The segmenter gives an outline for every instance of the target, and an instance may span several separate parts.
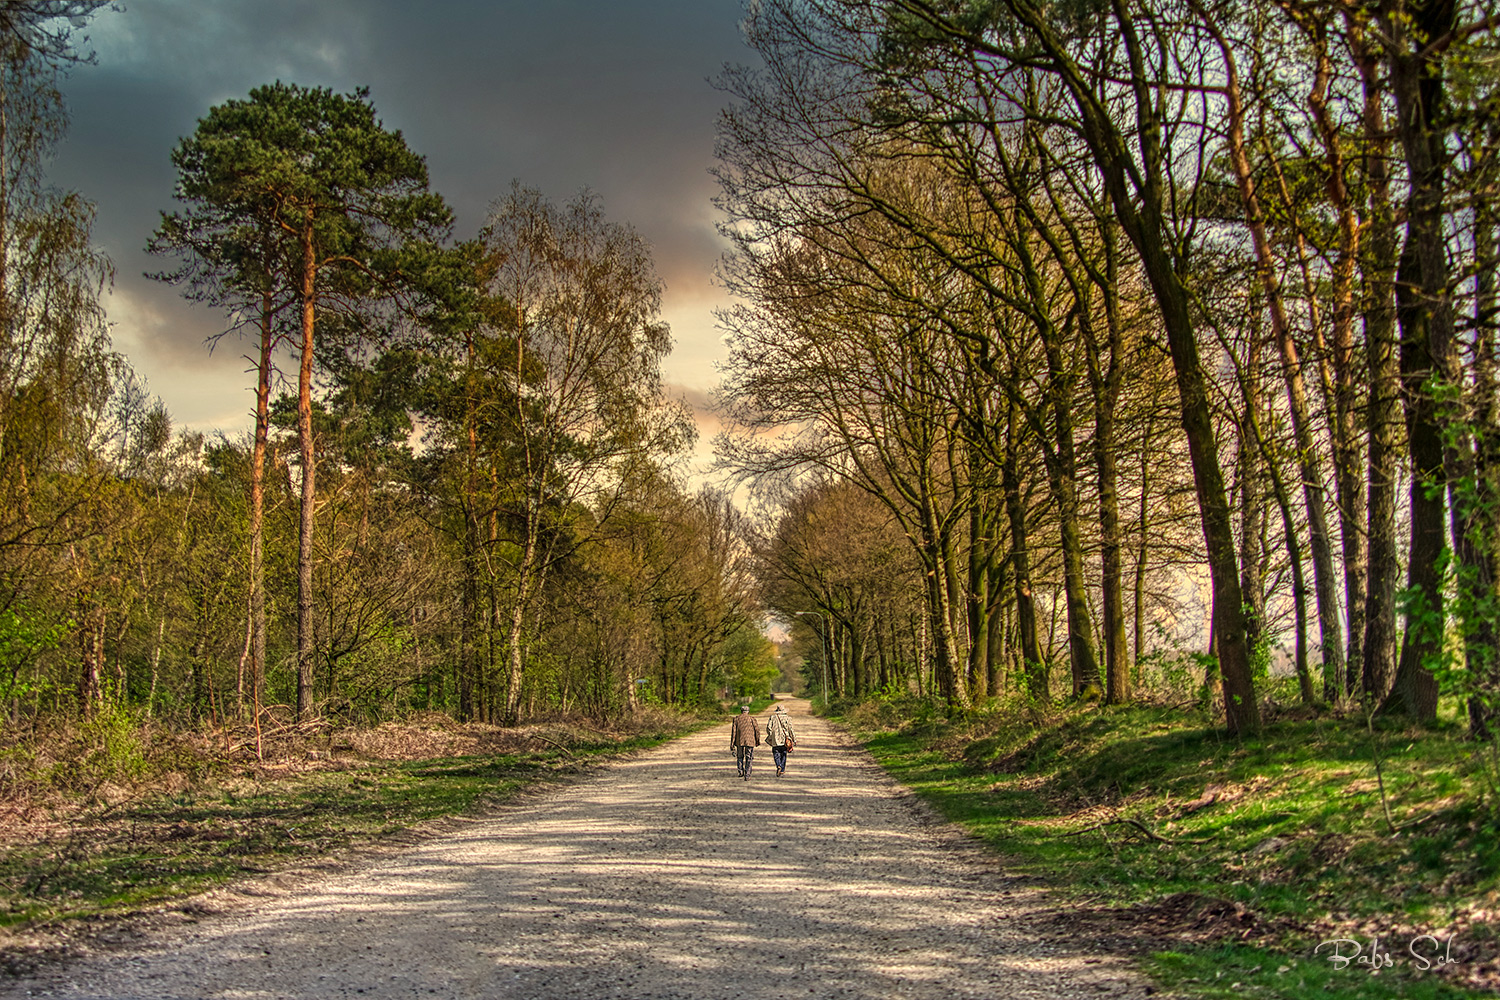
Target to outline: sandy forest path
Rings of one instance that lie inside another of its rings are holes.
[[[1000,862],[946,824],[934,822],[854,744],[792,700],[798,742],[785,777],[778,778],[763,747],[749,782],[736,778],[725,724],[673,742],[413,848],[303,891],[154,935],[134,948],[103,952],[0,986],[0,996],[123,998],[684,998],[1036,998],[1145,996],[1145,985],[1118,959],[1037,935],[1028,917],[1047,905],[1041,892],[1007,876]]]

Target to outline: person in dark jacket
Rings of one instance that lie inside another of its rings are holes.
[[[742,706],[741,713],[734,720],[731,728],[730,749],[735,754],[738,772],[742,779],[748,780],[751,760],[754,748],[762,743],[758,724],[754,717],[749,714],[749,706]]]

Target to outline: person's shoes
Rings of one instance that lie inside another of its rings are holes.
[[[776,773],[778,777],[782,775],[784,770],[785,769],[779,768],[778,768],[776,772]]]

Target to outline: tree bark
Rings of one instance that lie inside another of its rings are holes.
[[[1248,338],[1245,360],[1239,373],[1244,409],[1239,422],[1239,439],[1238,467],[1240,502],[1240,554],[1241,584],[1246,610],[1246,630],[1249,644],[1253,650],[1262,642],[1265,625],[1266,603],[1262,567],[1263,531],[1265,519],[1265,501],[1262,480],[1266,459],[1258,428],[1259,414],[1265,409],[1261,389],[1263,340],[1260,321],[1259,296],[1251,294]]]
[[[1420,287],[1416,273],[1421,266],[1409,239],[1398,270],[1398,317],[1401,329],[1401,365],[1407,432],[1412,468],[1409,502],[1410,531],[1404,639],[1392,686],[1380,707],[1380,712],[1401,714],[1423,723],[1436,719],[1438,687],[1427,664],[1442,654],[1444,603],[1439,568],[1444,547],[1443,446],[1433,411],[1433,400],[1425,385],[1432,372],[1426,330],[1427,310],[1419,303]]]
[[[1497,296],[1496,266],[1500,266],[1500,251],[1494,207],[1487,204],[1476,211],[1475,234],[1476,290],[1474,313],[1475,336],[1474,365],[1475,421],[1477,437],[1475,485],[1481,510],[1500,501],[1496,478],[1500,470],[1500,388],[1497,384],[1496,328]],[[1497,718],[1500,714],[1500,655],[1494,635],[1495,625],[1491,619],[1486,631],[1470,649],[1487,649],[1488,655],[1470,665],[1472,690],[1469,699],[1470,733],[1477,740],[1495,739]],[[1488,563],[1491,581],[1500,580],[1500,544],[1493,537],[1480,554]],[[1500,138],[1500,126],[1492,126],[1491,139]]]
[[[1408,437],[1413,469],[1408,589],[1419,586],[1423,604],[1408,611],[1406,637],[1393,688],[1381,710],[1400,711],[1423,722],[1435,718],[1437,690],[1424,662],[1439,655],[1446,618],[1437,563],[1444,546],[1442,496],[1430,496],[1439,486],[1448,492],[1455,522],[1455,550],[1464,570],[1459,576],[1460,608],[1474,606],[1472,589],[1486,572],[1467,540],[1468,502],[1459,492],[1473,448],[1463,417],[1438,406],[1433,391],[1462,385],[1444,227],[1445,199],[1446,133],[1440,124],[1446,101],[1442,49],[1436,46],[1455,28],[1456,5],[1448,0],[1384,0],[1379,9],[1387,35],[1387,67],[1397,110],[1397,130],[1408,168],[1407,230],[1398,279],[1398,316],[1401,327],[1401,368],[1407,399]],[[1466,645],[1473,641],[1472,629],[1465,628]],[[1425,623],[1414,620],[1419,611],[1427,614]]]
[[[1004,612],[1007,562],[1003,560],[994,560],[988,570],[988,592],[991,603],[988,618],[985,692],[991,698],[1001,695],[1003,677],[1001,668],[1006,652],[1006,616]]]
[[[257,723],[264,688],[266,643],[266,612],[264,566],[264,500],[265,464],[269,434],[269,403],[275,336],[273,295],[268,291],[262,295],[259,351],[257,371],[255,422],[251,469],[250,556],[250,614],[252,631],[250,665],[251,700]]]
[[[1362,88],[1363,172],[1367,180],[1369,233],[1361,259],[1364,292],[1362,319],[1370,391],[1366,422],[1368,483],[1367,492],[1368,583],[1366,588],[1365,629],[1360,685],[1364,697],[1377,702],[1385,697],[1396,671],[1398,644],[1396,593],[1400,567],[1395,518],[1402,421],[1394,284],[1400,238],[1389,187],[1389,128],[1382,108],[1383,92],[1379,54],[1367,38],[1361,18],[1346,11],[1346,34],[1360,74]]]
[[[1162,128],[1144,61],[1144,53],[1127,14],[1117,8],[1115,17],[1132,71],[1137,136],[1130,143],[1115,125],[1086,74],[1075,64],[1044,11],[1031,0],[1005,0],[1006,6],[1032,34],[1066,86],[1080,112],[1081,133],[1094,158],[1121,225],[1138,252],[1161,313],[1176,376],[1183,429],[1188,442],[1213,594],[1213,618],[1228,729],[1233,733],[1255,732],[1261,726],[1246,636],[1233,525],[1220,461],[1206,374],[1202,366],[1190,304],[1192,296],[1166,242],[1165,193]]]
[[[1286,484],[1273,458],[1268,464],[1273,484],[1273,488],[1282,517],[1284,538],[1291,575],[1294,617],[1294,669],[1298,680],[1301,703],[1307,707],[1316,702],[1315,691],[1308,660],[1306,589],[1302,547]]]
[[[464,523],[462,542],[463,546],[457,693],[458,697],[457,716],[463,722],[477,719],[476,680],[478,671],[479,563],[479,542],[477,502],[478,431],[476,412],[476,347],[473,330],[465,332],[466,365],[465,410],[465,489],[459,501]]]
[[[1118,310],[1116,286],[1117,279],[1113,236],[1106,232],[1106,284],[1104,288],[1106,328],[1109,344],[1109,361],[1102,371],[1093,342],[1092,324],[1085,319],[1083,332],[1090,352],[1090,375],[1094,405],[1093,454],[1097,473],[1100,533],[1101,607],[1105,664],[1105,699],[1107,704],[1123,704],[1130,700],[1130,661],[1127,651],[1123,590],[1123,536],[1119,507],[1119,482],[1116,410],[1123,386],[1125,343]]]
[[[1016,404],[1012,403],[1008,408],[1007,430],[1007,449],[1002,471],[1002,483],[1011,535],[1011,554],[1010,561],[1014,586],[1022,668],[1026,681],[1028,695],[1034,702],[1045,703],[1050,700],[1046,667],[1042,660],[1038,642],[1035,606],[1032,587],[1025,499],[1021,487],[1017,454],[1020,443]]]
[[[1367,610],[1368,548],[1364,531],[1365,505],[1360,473],[1363,458],[1356,418],[1360,403],[1354,361],[1355,280],[1362,242],[1360,221],[1345,180],[1346,166],[1340,130],[1330,115],[1327,102],[1328,88],[1333,72],[1328,50],[1326,21],[1319,19],[1312,31],[1316,55],[1315,82],[1307,100],[1323,142],[1328,179],[1326,194],[1338,217],[1339,243],[1333,267],[1331,360],[1333,372],[1331,396],[1334,413],[1331,430],[1343,559],[1348,629],[1348,642],[1344,676],[1339,679],[1334,697],[1341,700],[1353,694],[1358,685],[1357,664],[1362,664]]]
[[[531,579],[537,556],[535,532],[528,513],[528,527],[518,572],[516,599],[511,607],[507,631],[507,664],[505,709],[502,721],[503,725],[514,726],[519,722],[524,665],[523,646],[524,617],[532,585]]]
[[[312,576],[315,504],[316,500],[316,452],[312,422],[311,395],[314,349],[317,261],[314,248],[313,211],[310,205],[306,210],[300,235],[301,257],[300,305],[301,336],[298,390],[298,432],[301,469],[297,579],[298,591],[296,709],[295,718],[299,721],[306,719],[311,709],[314,647],[313,624],[313,583]]]
[[[1307,521],[1325,672],[1342,684],[1345,673],[1345,651],[1330,537],[1326,517],[1322,464],[1314,437],[1301,360],[1285,310],[1278,263],[1270,243],[1244,139],[1244,115],[1237,68],[1230,46],[1205,14],[1206,23],[1219,41],[1226,68],[1225,93],[1229,118],[1229,152],[1255,255],[1257,277],[1270,315],[1271,329],[1281,356]]]
[[[965,710],[971,707],[963,672],[959,668],[958,641],[953,628],[954,619],[951,595],[948,586],[948,567],[945,561],[935,514],[924,497],[921,513],[921,525],[924,536],[923,553],[929,591],[929,618],[931,622],[934,646],[934,668],[937,691],[952,707]]]
[[[104,665],[104,640],[106,612],[102,606],[89,599],[81,599],[79,604],[86,609],[80,616],[81,625],[78,631],[80,647],[80,676],[78,688],[78,698],[82,714],[92,716],[104,703],[103,677]]]
[[[1141,495],[1134,569],[1133,604],[1134,622],[1133,653],[1134,663],[1139,664],[1145,651],[1145,586],[1150,545],[1150,503],[1150,456],[1154,435],[1154,413],[1148,413],[1143,432],[1140,461],[1140,489]]]
[[[971,695],[976,701],[981,701],[990,695],[988,661],[990,650],[988,641],[990,609],[988,568],[993,541],[990,537],[991,529],[983,504],[977,496],[970,506],[970,533],[968,553],[968,625],[970,638],[968,672]]]

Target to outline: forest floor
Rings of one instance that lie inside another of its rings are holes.
[[[112,941],[97,936],[74,955],[0,984],[0,996],[181,997],[705,997],[1144,997],[1154,989],[1107,941],[1078,935],[1056,921],[1056,901],[1035,878],[1021,873],[932,811],[884,773],[854,741],[792,701],[799,742],[785,777],[777,777],[763,749],[748,782],[736,778],[724,724],[706,729],[448,825],[436,834],[345,866],[232,884],[148,921],[119,921]]]
[[[1500,994],[1500,812],[1496,805],[1496,749],[1463,740],[1461,726],[1421,732],[1356,716],[1285,712],[1255,737],[1235,741],[1193,707],[1058,708],[1038,716],[1010,709],[954,721],[919,705],[873,701],[845,708],[841,717],[885,768],[943,814],[1001,852],[1013,870],[1053,885],[1060,903],[1054,919],[1071,932],[1135,954],[1160,987],[1196,998],[1456,998]]]

